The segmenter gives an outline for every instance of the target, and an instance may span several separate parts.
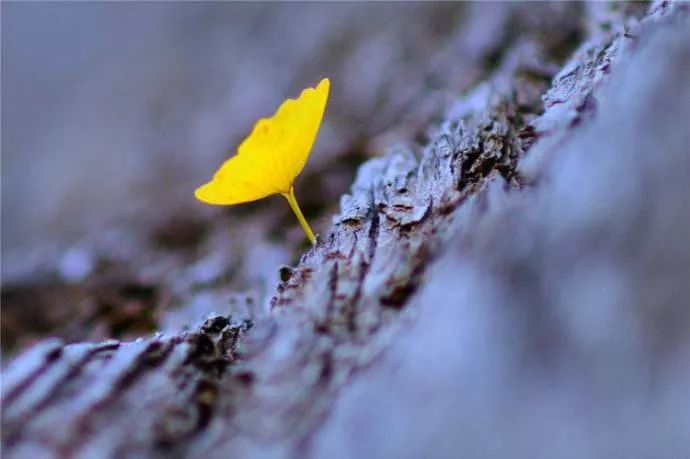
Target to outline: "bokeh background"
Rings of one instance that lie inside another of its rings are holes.
[[[250,129],[257,117],[270,115],[280,102],[328,74],[334,81],[333,97],[312,169],[317,169],[376,124],[391,124],[394,120],[381,111],[389,98],[405,101],[405,94],[395,95],[397,77],[424,76],[436,41],[447,37],[462,5],[394,5],[210,3],[138,3],[32,4],[8,3],[3,10],[3,120],[5,247],[26,247],[59,237],[78,237],[93,224],[120,221],[129,211],[140,210],[146,215],[185,205],[194,186],[204,180]]]

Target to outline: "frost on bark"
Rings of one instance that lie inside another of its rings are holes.
[[[485,73],[470,90],[459,96],[441,122],[430,124],[424,147],[392,146],[384,156],[363,163],[328,232],[290,268],[284,266],[268,315],[214,315],[191,329],[124,341],[65,344],[58,340],[44,340],[10,361],[3,370],[2,439],[6,457],[426,457],[554,457],[678,457],[690,452],[690,363],[690,149],[690,11],[686,3],[664,3],[620,9],[594,4],[533,24],[527,10],[516,9],[507,19],[521,25],[496,47],[482,50]],[[249,303],[235,310],[252,310]]]

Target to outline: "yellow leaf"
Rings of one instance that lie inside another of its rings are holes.
[[[239,146],[237,154],[222,164],[211,180],[197,189],[195,195],[197,199],[208,204],[221,205],[230,205],[253,201],[275,194],[282,194],[287,198],[306,232],[313,243],[313,237],[294,197],[293,182],[305,165],[319,129],[328,97],[330,82],[325,77],[316,88],[306,88],[297,99],[286,99],[271,118],[264,118],[257,121],[251,133]]]

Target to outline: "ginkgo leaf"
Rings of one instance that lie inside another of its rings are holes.
[[[254,201],[275,194],[281,194],[286,197],[312,242],[314,238],[300,211],[294,196],[293,185],[294,180],[304,167],[317,135],[323,116],[330,88],[330,82],[326,77],[314,88],[306,88],[297,99],[286,99],[272,117],[258,120],[251,133],[239,146],[237,154],[222,164],[211,180],[197,189],[195,195],[197,199],[208,204],[221,205],[231,205]]]

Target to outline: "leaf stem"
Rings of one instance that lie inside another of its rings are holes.
[[[316,240],[314,235],[299,207],[294,191],[294,187],[291,186],[289,192],[290,193],[281,193],[286,198],[298,220],[302,228],[313,245],[316,245]]]

